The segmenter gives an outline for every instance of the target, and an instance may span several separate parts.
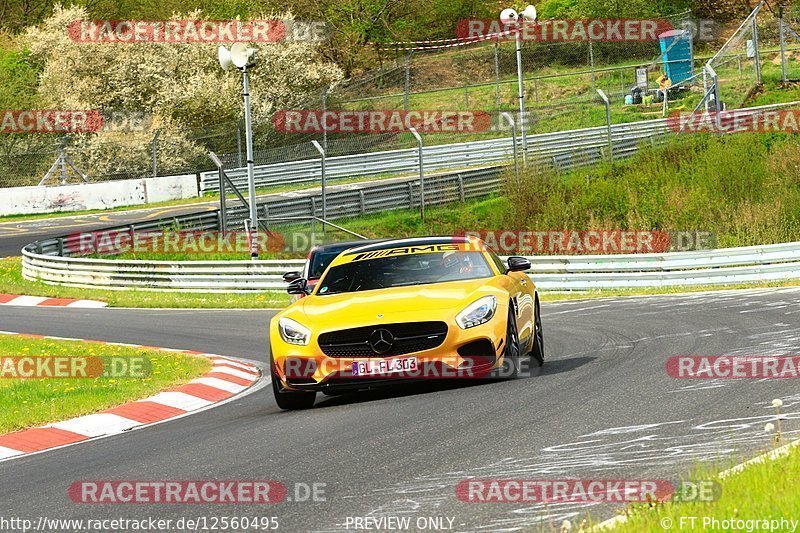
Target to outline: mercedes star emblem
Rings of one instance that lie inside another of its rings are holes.
[[[375,353],[382,354],[386,353],[393,347],[394,337],[389,330],[381,328],[382,329],[377,329],[370,335],[369,342],[372,349]]]

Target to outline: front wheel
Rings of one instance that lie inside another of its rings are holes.
[[[534,321],[534,344],[532,348],[530,356],[532,361],[541,366],[544,364],[545,357],[543,332],[540,314],[540,307],[537,295],[535,302]]]
[[[505,345],[503,352],[503,361],[501,369],[502,376],[508,379],[514,379],[518,377],[520,370],[520,346],[515,317],[513,309],[513,305],[510,304]]]
[[[272,384],[275,400],[279,408],[286,410],[298,410],[311,408],[314,404],[316,396],[316,392],[305,392],[287,391],[281,384],[280,379],[275,371],[274,362],[270,356],[270,364]]]

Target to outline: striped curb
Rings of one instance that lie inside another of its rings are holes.
[[[173,419],[229,399],[244,392],[260,380],[261,371],[254,365],[229,357],[189,350],[172,349],[142,345],[0,331],[0,335],[11,335],[24,338],[75,341],[105,345],[147,349],[206,357],[212,362],[212,368],[208,373],[185,384],[158,393],[146,398],[102,411],[42,426],[0,435],[0,461],[116,434]]]
[[[7,294],[0,294],[0,305],[18,306],[63,307],[86,308],[101,308],[109,305],[105,302],[82,299],[56,298]]]

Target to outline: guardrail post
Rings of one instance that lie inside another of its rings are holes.
[[[363,189],[359,189],[360,210],[360,214],[363,216],[365,213],[365,195]]]
[[[465,195],[463,179],[462,175],[460,173],[456,176],[458,177],[458,181],[459,197],[462,204],[465,200]]]
[[[63,257],[64,255],[64,240],[63,238],[59,238],[57,239],[58,247],[58,256]]]
[[[512,142],[515,176],[518,183],[520,182],[518,159],[517,152],[517,141],[516,124],[513,118],[510,113],[505,112],[501,114],[509,122],[512,127]]]
[[[595,89],[600,96],[604,103],[606,110],[607,136],[608,140],[609,160],[613,162],[613,152],[612,129],[611,118],[610,105],[610,101],[607,95],[600,89]]]
[[[409,181],[408,183],[407,181],[407,186],[409,202],[409,209],[413,209],[414,208],[413,199],[413,185],[411,181]]]

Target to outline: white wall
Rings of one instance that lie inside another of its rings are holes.
[[[34,214],[102,209],[106,209],[121,206],[131,206],[171,200],[197,197],[199,193],[195,175],[181,175],[164,177],[92,183],[75,184],[60,186],[44,186],[9,188],[0,188],[0,215]]]

